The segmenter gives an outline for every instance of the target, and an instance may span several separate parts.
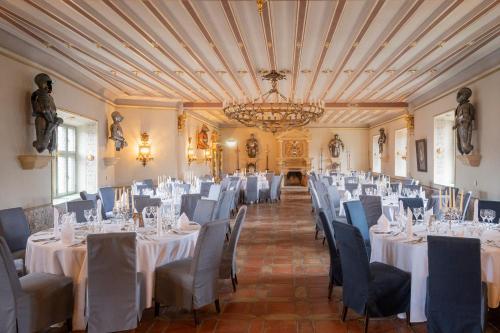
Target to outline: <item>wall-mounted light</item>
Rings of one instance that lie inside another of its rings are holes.
[[[187,155],[188,165],[191,165],[192,162],[197,160],[197,158],[194,150],[191,144],[192,138],[190,137],[188,138],[188,142]]]
[[[237,141],[236,140],[231,138],[231,139],[226,140],[226,143],[227,147],[232,148],[236,147],[237,143]]]
[[[151,151],[151,145],[149,141],[149,135],[145,132],[141,134],[141,142],[139,145],[139,151],[136,160],[140,161],[144,167],[146,166],[147,162],[148,162],[154,159],[152,156]]]
[[[87,162],[88,161],[93,161],[95,160],[95,156],[93,154],[89,153],[86,155]]]

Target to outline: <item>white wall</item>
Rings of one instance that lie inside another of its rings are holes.
[[[500,200],[500,178],[498,174],[500,167],[500,112],[499,108],[500,102],[500,71],[498,71],[467,85],[473,92],[470,102],[476,107],[477,146],[482,157],[480,167],[465,166],[461,161],[456,160],[456,186],[468,190],[478,191],[481,198],[495,200]],[[454,110],[457,106],[455,90],[430,103],[415,110],[415,127],[414,140],[427,138],[428,154],[428,173],[418,172],[413,158],[411,165],[411,173],[426,185],[433,185],[433,117],[444,112]],[[415,144],[413,140],[410,144],[411,156],[415,155]]]
[[[0,155],[2,159],[0,166],[0,182],[2,186],[0,200],[0,209],[19,206],[30,207],[51,203],[51,171],[50,166],[37,170],[22,170],[16,156],[23,154],[34,154],[35,150],[31,147],[34,136],[33,118],[31,116],[30,95],[37,88],[33,81],[34,76],[42,71],[38,69],[22,63],[0,53],[0,70],[3,78],[0,93],[0,99],[2,106],[0,112],[2,119],[0,123]],[[98,156],[99,160],[98,171],[98,182],[100,186],[114,183],[114,167],[104,167],[101,157],[108,151],[107,139],[107,115],[114,110],[112,106],[90,94],[68,83],[61,78],[47,71],[54,81],[53,97],[57,107],[98,121]]]

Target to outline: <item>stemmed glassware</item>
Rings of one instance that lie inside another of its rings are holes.
[[[417,225],[421,219],[420,217],[423,217],[423,207],[418,207],[413,209],[413,214],[415,217]]]

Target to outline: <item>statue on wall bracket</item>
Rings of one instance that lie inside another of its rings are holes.
[[[379,131],[378,146],[379,144],[379,154],[382,155],[383,153],[383,149],[385,144],[387,140],[387,137],[385,133],[385,129],[384,128],[380,128]]]
[[[470,88],[464,87],[458,90],[456,99],[459,104],[455,111],[455,123],[452,129],[456,129],[457,143],[457,147],[461,155],[468,155],[473,151],[474,147],[472,144],[472,134],[475,118],[475,107],[469,102],[472,92]]]
[[[207,125],[203,124],[201,128],[201,129],[197,135],[197,149],[201,149],[205,150],[210,148],[209,141],[209,135],[208,137],[209,127],[208,129]]]
[[[109,139],[115,141],[115,151],[119,151],[128,145],[123,135],[123,132],[120,124],[123,120],[124,118],[118,111],[114,111],[111,115],[111,117],[113,121],[112,125],[110,127],[110,135]]]
[[[63,124],[63,119],[57,116],[57,110],[53,99],[51,95],[52,89],[52,80],[46,73],[40,73],[35,76],[34,81],[38,87],[36,91],[32,93],[31,97],[32,115],[35,119],[36,139],[33,143],[33,147],[40,153],[47,149],[51,153],[57,149],[57,130],[59,125]]]
[[[338,158],[340,156],[341,150],[342,152],[345,148],[343,141],[340,138],[338,134],[335,134],[333,139],[331,140],[330,141],[328,146],[332,157],[334,158]]]
[[[255,134],[252,133],[246,143],[246,148],[248,157],[251,158],[256,158],[257,155],[259,151],[259,146],[258,141],[255,137]]]

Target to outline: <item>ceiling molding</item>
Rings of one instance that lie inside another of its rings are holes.
[[[265,1],[263,6],[261,15],[260,16],[262,24],[266,48],[269,61],[270,69],[273,70],[278,70],[277,65],[276,58],[276,54],[274,48],[274,39],[272,25],[271,10],[271,6],[269,1]]]
[[[300,69],[302,51],[304,39],[305,29],[307,21],[307,17],[308,7],[309,1],[298,1],[297,4],[296,16],[294,45],[293,54],[292,79],[290,87],[289,96],[293,98],[296,94],[295,90]]]

